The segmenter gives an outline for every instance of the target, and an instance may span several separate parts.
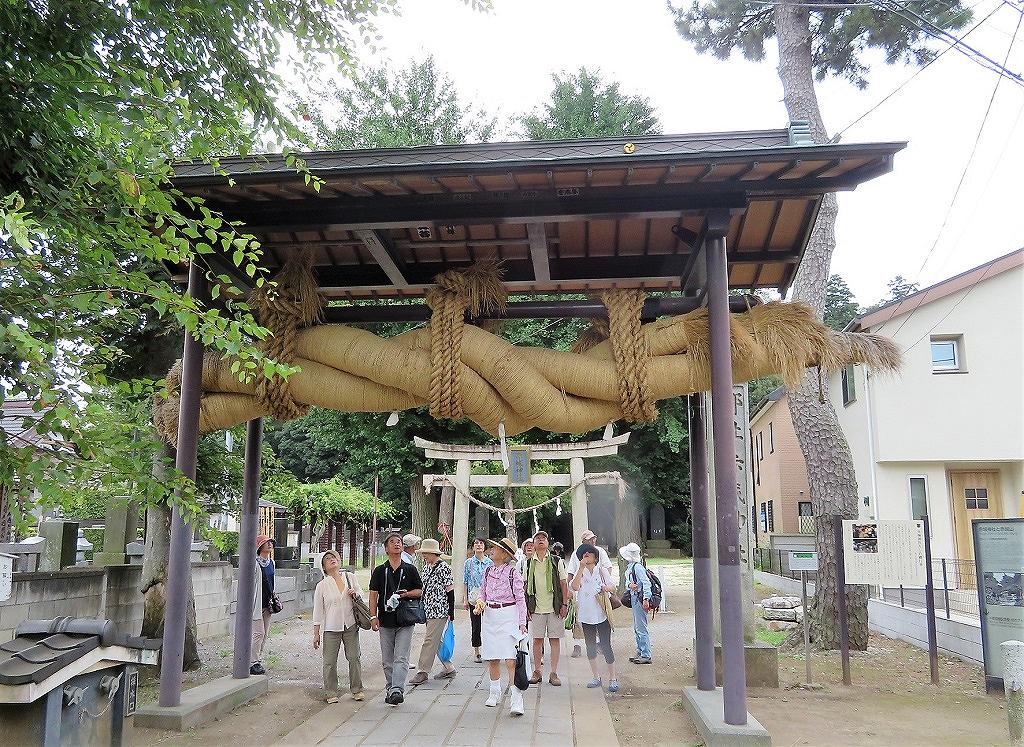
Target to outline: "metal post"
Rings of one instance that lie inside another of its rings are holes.
[[[256,569],[255,541],[257,536],[261,473],[262,417],[247,422],[244,462],[243,489],[239,538],[239,561],[234,628],[234,644],[232,677],[237,678],[248,678],[251,662],[252,628],[252,606],[255,602],[253,594],[255,587]]]
[[[699,690],[712,691],[715,687],[713,598],[710,552],[708,478],[702,397],[705,395],[696,394],[688,396],[690,477],[693,559],[697,686]]]
[[[948,621],[951,617],[950,613],[949,592],[947,569],[947,563],[945,557],[941,561],[944,595],[945,614]]]
[[[723,233],[709,239],[706,244],[708,272],[708,295],[712,398],[712,430],[715,447],[714,461],[716,499],[724,711],[724,722],[733,725],[747,724],[745,660],[743,625],[742,583],[739,553],[740,544],[738,515],[737,474],[734,448],[725,448],[734,443],[733,388],[726,240]]]
[[[926,572],[926,613],[929,654],[929,659],[931,683],[935,685],[940,685],[938,665],[937,636],[931,550],[929,521],[926,514],[923,518],[924,541]]]
[[[801,570],[802,607],[803,613],[802,623],[804,644],[806,684],[810,685],[812,681],[810,653],[809,626],[809,620],[807,598],[807,571]]]
[[[182,517],[179,506],[175,505],[172,510],[167,577],[165,583],[165,609],[159,695],[159,706],[174,707],[180,704],[183,664],[192,536],[191,530]],[[186,332],[184,343],[175,467],[188,478],[194,481],[196,474],[202,370],[204,349],[201,341]],[[208,294],[208,282],[200,265],[193,260],[189,270],[188,295],[201,302],[205,302]]]
[[[900,602],[900,607],[905,607],[904,587],[901,583],[899,586]]]
[[[378,524],[378,510],[379,488],[379,475],[375,475],[373,488],[374,504],[372,522],[372,537],[371,560],[370,567],[376,567],[377,552]]]
[[[843,536],[843,517],[839,515],[833,515],[833,529],[836,552],[836,574],[838,611],[843,684],[848,685],[852,684],[850,664],[848,615],[845,572],[845,554]]]

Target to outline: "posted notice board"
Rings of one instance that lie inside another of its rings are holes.
[[[1020,640],[1024,631],[1024,522],[1022,518],[1005,519],[979,519],[972,522],[985,672],[987,688],[1002,686],[1003,677],[1001,643],[1008,640]]]
[[[902,520],[868,521],[843,520],[844,564],[846,583],[851,584],[906,586],[924,588],[926,581],[924,521]]]

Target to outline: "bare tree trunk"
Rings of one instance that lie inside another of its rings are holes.
[[[144,596],[144,611],[141,635],[145,637],[162,638],[163,634],[165,603],[165,584],[169,555],[171,509],[165,502],[149,506],[146,513],[146,526],[145,547],[140,591]],[[186,627],[184,657],[184,669],[198,669],[202,663],[198,651],[194,594],[190,577],[188,585],[189,598],[186,615]],[[160,481],[165,475],[163,458],[171,451],[165,446],[164,451],[158,454],[154,463],[154,476]]]
[[[610,547],[611,552],[632,542],[642,546],[641,513],[638,497],[635,491],[627,486],[624,482],[620,482],[618,489],[618,494],[615,504],[615,543],[618,547]],[[625,572],[628,564],[620,557],[618,561],[619,573],[619,590],[620,596],[625,590]]]
[[[433,495],[425,490],[420,475],[409,481],[412,512],[412,532],[423,538],[436,538],[439,508],[438,502]]]
[[[789,403],[795,430],[806,462],[812,508],[816,521],[816,549],[820,557],[812,618],[812,634],[819,647],[835,649],[839,647],[835,543],[830,516],[837,513],[851,519],[857,515],[858,489],[850,450],[831,403],[821,392],[825,385],[814,369],[805,372],[799,387],[790,393]],[[813,80],[808,6],[777,4],[774,11],[779,51],[779,74],[784,90],[784,100],[790,120],[808,120],[815,143],[822,143],[828,139],[819,107]],[[820,319],[823,314],[827,283],[832,256],[836,245],[835,226],[838,208],[835,194],[825,194],[793,286],[792,298],[814,308]],[[851,648],[866,650],[868,636],[867,613],[867,587],[850,586],[847,595]]]
[[[0,484],[0,543],[7,543],[12,542],[12,517],[9,504],[8,495],[8,489],[4,486]]]
[[[516,523],[516,514],[510,511],[504,515],[505,519],[508,523],[506,527],[506,537],[510,539],[518,546],[518,533]],[[506,488],[504,495],[504,507],[507,509],[514,509],[513,494],[513,488]]]

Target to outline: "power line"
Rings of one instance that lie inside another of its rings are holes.
[[[1024,76],[1008,69],[1004,63],[1000,64],[976,48],[963,42],[961,38],[947,31],[898,0],[874,0],[877,6],[883,10],[887,10],[901,17],[913,27],[934,38],[951,45],[960,53],[983,67],[1011,80],[1018,85],[1024,86]]]
[[[967,174],[975,156],[986,124],[1003,76],[998,76],[996,81],[986,109],[976,135],[972,149],[962,172],[951,200],[947,208],[940,228],[917,273],[918,280],[934,251],[948,223],[953,208],[959,195]],[[1021,14],[1009,45],[1004,59],[1008,59],[1013,47],[1018,32],[1024,19],[1024,14]],[[894,333],[894,338],[909,321],[918,307],[914,307]]]
[[[831,138],[831,142],[838,142],[843,134],[875,111],[906,86],[926,69],[951,50],[953,46],[947,46],[934,57],[918,69],[904,81],[866,111],[844,127]],[[963,34],[962,39],[966,38],[973,32],[990,19],[1001,7],[998,3],[988,14]]]

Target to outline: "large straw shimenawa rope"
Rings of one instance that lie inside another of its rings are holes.
[[[439,291],[428,298],[433,310],[431,326],[384,339],[368,331],[342,325],[288,326],[290,341],[281,345],[282,358],[301,369],[289,377],[285,391],[293,406],[283,406],[268,393],[283,391],[275,386],[260,396],[260,382],[241,383],[231,371],[232,360],[209,352],[204,360],[200,428],[205,433],[240,424],[250,419],[315,406],[351,412],[388,412],[428,405],[438,417],[468,417],[493,435],[501,422],[509,436],[537,427],[551,432],[581,433],[625,417],[642,421],[655,416],[655,401],[710,389],[710,341],[707,309],[639,325],[642,294],[608,296],[611,337],[580,353],[517,346],[463,320],[466,310],[476,314],[504,301],[498,281],[464,281],[446,272]],[[900,352],[888,338],[869,334],[836,332],[821,324],[809,307],[796,303],[770,302],[730,316],[733,381],[742,382],[769,375],[780,375],[788,386],[796,386],[805,367],[819,366],[829,373],[855,362],[890,371],[900,366]],[[158,402],[153,416],[158,429],[170,442],[176,438],[180,376],[176,367],[168,376],[169,399]]]
[[[435,288],[428,292],[425,301],[432,311],[429,329],[431,370],[430,391],[430,413],[432,417],[460,420],[465,417],[462,389],[461,360],[463,333],[467,310],[473,318],[505,309],[507,295],[501,282],[502,268],[496,261],[482,261],[465,270],[450,270],[437,276]]]

